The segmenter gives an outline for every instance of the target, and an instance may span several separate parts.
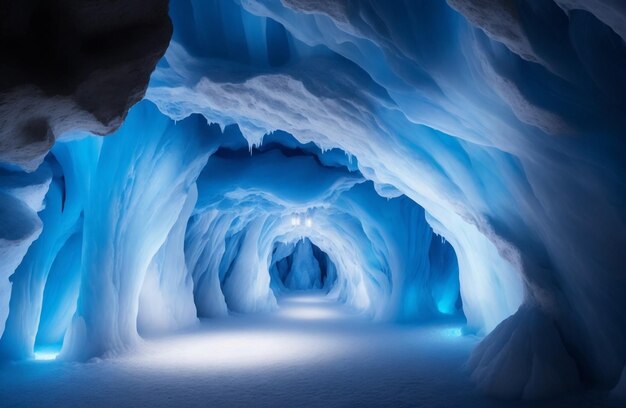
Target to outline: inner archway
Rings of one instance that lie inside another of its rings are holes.
[[[306,237],[294,243],[288,244],[277,242],[272,252],[272,258],[270,264],[271,285],[275,293],[279,291],[278,296],[283,290],[292,291],[321,290],[330,291],[335,283],[336,279],[336,268],[330,257]]]

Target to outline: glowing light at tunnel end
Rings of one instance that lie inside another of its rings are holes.
[[[303,217],[299,215],[292,215],[291,218],[291,226],[295,227],[303,225],[309,228],[313,227],[313,222],[312,218],[308,216],[304,217]]]

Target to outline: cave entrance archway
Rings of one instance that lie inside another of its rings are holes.
[[[303,238],[296,242],[288,243],[278,242],[274,244],[269,268],[272,288],[276,296],[286,292],[305,291],[309,290],[330,291],[335,283],[337,276],[336,266],[329,256],[308,238]]]

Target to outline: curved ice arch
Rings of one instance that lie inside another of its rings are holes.
[[[498,2],[466,9],[451,1],[467,18],[438,1],[384,3],[373,1],[320,2],[239,0],[220,4],[224,10],[212,15],[191,0],[188,10],[173,9],[174,25],[190,29],[185,37],[175,28],[174,41],[153,79],[148,96],[172,117],[197,111],[219,124],[238,123],[251,144],[257,144],[266,132],[282,128],[302,142],[313,141],[323,148],[338,147],[357,158],[362,174],[380,185],[391,185],[423,206],[438,232],[452,242],[459,255],[462,292],[469,294],[485,284],[505,288],[506,300],[494,299],[496,309],[515,309],[522,299],[555,323],[568,339],[567,351],[577,356],[578,367],[593,381],[609,386],[616,382],[625,361],[624,318],[618,311],[626,294],[615,273],[625,261],[621,249],[626,243],[620,206],[625,194],[619,175],[623,173],[624,92],[625,74],[614,61],[625,61],[623,34],[618,23],[624,9],[616,5],[570,1],[519,3],[510,25],[524,35],[514,43],[497,31]],[[468,319],[488,332],[502,319],[492,315],[493,305]],[[212,18],[232,21],[213,36],[202,35],[201,23]],[[271,44],[285,41],[290,45],[280,64],[268,64]],[[531,314],[520,312],[517,322],[534,331],[538,326],[522,322]],[[269,20],[285,27],[279,34],[266,28]],[[585,218],[586,208],[596,208],[593,224]],[[618,359],[607,356],[605,349],[617,350]],[[213,42],[223,45],[216,53],[211,48]],[[594,271],[594,288],[586,284]],[[467,10],[478,10],[478,19]],[[196,47],[192,58],[186,51]]]
[[[193,254],[196,305],[208,303],[207,316],[223,314],[225,310],[216,289],[219,281],[228,308],[240,312],[250,312],[271,309],[275,306],[268,296],[268,285],[258,285],[258,274],[263,274],[263,283],[271,269],[275,242],[295,242],[306,237],[327,253],[337,268],[337,283],[331,291],[331,295],[378,318],[418,320],[437,313],[429,286],[432,275],[428,258],[432,237],[423,209],[406,197],[389,199],[380,196],[372,183],[363,184],[360,174],[346,168],[325,166],[308,152],[298,149],[288,152],[274,143],[273,148],[261,146],[252,150],[250,154],[239,144],[239,152],[221,149],[211,157],[198,180],[199,198],[187,240]],[[205,239],[214,243],[199,251]],[[251,241],[256,243],[256,248],[248,247]],[[409,296],[415,304],[405,301]]]
[[[233,50],[214,53],[206,45],[200,50],[179,37],[175,29],[174,39],[161,65],[154,74],[147,96],[174,119],[198,111],[211,121],[223,124],[237,123],[251,145],[258,145],[266,133],[278,128],[294,135],[301,143],[314,142],[324,150],[336,147],[357,158],[360,172],[380,186],[395,186],[387,192],[395,197],[398,190],[423,206],[435,221],[446,226],[439,229],[440,234],[458,234],[462,239],[447,236],[462,253],[471,255],[471,259],[461,261],[460,273],[467,276],[461,282],[479,282],[490,285],[481,289],[496,295],[481,307],[470,301],[468,305],[481,312],[469,313],[469,323],[475,330],[487,332],[516,310],[522,299],[522,282],[516,270],[522,267],[516,250],[494,233],[488,218],[481,214],[487,206],[506,208],[508,204],[495,199],[485,200],[486,195],[503,198],[515,183],[505,183],[487,169],[493,166],[510,169],[513,178],[524,180],[524,174],[515,158],[485,145],[484,136],[467,136],[469,140],[480,141],[481,145],[466,142],[409,121],[396,100],[390,97],[391,90],[398,93],[398,87],[383,88],[357,65],[339,55],[337,49],[324,51],[307,45],[299,31],[287,32],[291,49],[289,63],[270,69],[266,64],[241,57],[229,58]],[[250,29],[256,38],[266,38],[260,24],[228,27],[210,42],[231,34],[245,39]],[[241,18],[246,22],[261,19],[241,10],[234,18]],[[482,210],[477,214],[465,204],[469,199]],[[405,90],[403,100],[407,103],[416,92]],[[465,286],[464,295],[471,297],[475,286]],[[301,16],[304,31],[313,24]],[[486,163],[480,166],[468,157],[477,157]],[[212,18],[199,11],[195,19]],[[360,58],[371,61],[372,53],[365,53]],[[355,40],[356,44],[367,43],[370,51],[372,42]],[[222,4],[233,16],[232,5]],[[482,299],[487,295],[481,292],[473,298]],[[514,195],[520,196],[528,191],[523,188]],[[503,285],[507,287],[503,295],[497,295]],[[510,126],[504,122],[499,124],[511,131]],[[228,42],[222,42],[219,47],[228,47]],[[379,73],[384,78],[398,77]],[[373,60],[385,60],[383,54]],[[185,47],[194,50],[191,56]],[[225,77],[224,66],[230,74]]]

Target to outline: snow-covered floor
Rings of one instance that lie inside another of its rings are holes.
[[[197,329],[163,338],[147,340],[140,348],[125,356],[86,364],[39,361],[8,364],[0,367],[0,407],[187,407],[250,407],[259,406],[282,407],[357,407],[372,406],[409,407],[515,407],[530,406],[562,407],[612,406],[599,395],[573,396],[565,400],[528,404],[489,400],[479,395],[472,387],[462,365],[479,339],[472,336],[462,336],[460,327],[455,325],[417,326],[373,323],[353,314],[346,307],[331,302],[317,293],[282,298],[278,313],[260,316],[238,316],[202,322]]]

